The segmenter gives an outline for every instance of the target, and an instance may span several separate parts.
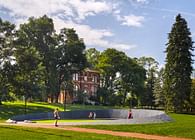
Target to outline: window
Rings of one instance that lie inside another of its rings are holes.
[[[75,78],[78,82],[78,73],[76,73],[76,76]]]
[[[78,91],[79,88],[78,85],[74,85],[74,90],[77,91]]]
[[[96,86],[92,86],[91,89],[92,95],[96,95],[95,94],[97,91],[97,87]]]
[[[78,73],[74,73],[76,74],[73,74],[73,80],[79,81],[78,80]]]
[[[92,86],[91,89],[94,94],[97,90],[97,87],[96,86]]]
[[[92,79],[93,82],[97,83],[97,76],[93,76]]]
[[[95,76],[92,77],[92,82],[95,82]]]
[[[87,76],[84,76],[84,81],[87,81]]]

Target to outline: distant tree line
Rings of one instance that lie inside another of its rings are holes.
[[[192,60],[193,42],[191,38],[191,34],[184,18],[179,14],[169,34],[166,52],[166,63],[165,68],[159,69],[159,64],[154,58],[150,57],[131,58],[121,51],[111,48],[105,50],[100,52],[94,48],[86,49],[83,39],[79,37],[74,29],[62,28],[58,34],[54,28],[53,20],[45,15],[39,18],[30,17],[26,23],[21,24],[17,30],[15,25],[7,21],[0,20],[0,104],[4,101],[14,100],[23,98],[26,104],[29,99],[33,100],[46,101],[50,97],[52,102],[56,102],[61,90],[68,90],[73,94],[72,74],[79,72],[88,67],[92,69],[96,69],[100,72],[101,78],[101,83],[96,96],[90,98],[104,105],[113,105],[135,107],[141,107],[165,109],[168,111],[180,112],[189,111],[194,111],[195,107],[195,84],[194,79],[191,79],[192,67]],[[83,94],[80,90],[81,96]]]

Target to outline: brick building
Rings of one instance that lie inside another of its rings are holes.
[[[100,85],[100,75],[99,71],[93,70],[87,68],[81,72],[73,74],[72,80],[73,80],[74,87],[74,91],[80,91],[85,92],[88,98],[92,96],[96,96],[96,94],[97,90]],[[59,96],[58,101],[59,103],[63,103],[66,95],[66,101],[68,103],[72,103],[73,100],[76,100],[76,96],[75,98],[74,94],[69,94],[69,93],[65,91],[62,91]],[[66,92],[66,94],[64,93]]]

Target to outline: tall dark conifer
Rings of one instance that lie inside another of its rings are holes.
[[[166,58],[165,73],[165,77],[164,90],[166,98],[166,110],[169,111],[180,112],[185,110],[183,109],[186,109],[187,102],[189,101],[191,86],[192,58],[193,43],[192,41],[191,34],[186,21],[184,18],[183,19],[179,13],[176,18],[176,20],[172,27],[171,31],[168,36],[168,40],[166,52],[167,54]]]

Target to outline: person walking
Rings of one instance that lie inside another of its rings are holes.
[[[60,119],[59,112],[58,108],[56,108],[53,113],[55,121],[55,125],[57,128],[58,124],[58,120]]]

